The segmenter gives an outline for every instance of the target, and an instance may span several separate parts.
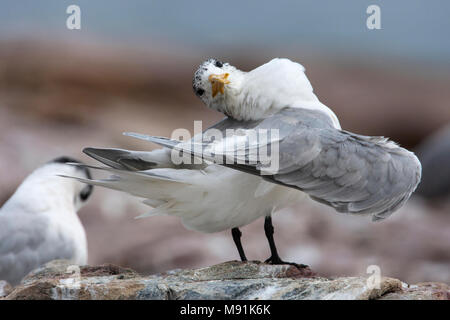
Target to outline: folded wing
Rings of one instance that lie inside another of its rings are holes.
[[[406,202],[419,183],[421,176],[421,164],[414,154],[383,137],[371,137],[359,135],[346,131],[335,129],[328,117],[319,112],[309,110],[288,108],[269,118],[254,122],[241,122],[231,119],[226,119],[206,130],[201,141],[192,141],[188,144],[167,139],[147,136],[145,139],[210,161],[255,175],[259,175],[266,180],[304,191],[313,199],[330,206],[341,212],[360,214],[372,214],[374,220],[384,219]],[[277,129],[276,139],[269,139],[262,143],[250,135],[251,129]],[[232,135],[224,136],[222,141],[211,141],[208,131],[213,130],[224,132],[230,129],[236,129]],[[272,162],[276,158],[277,164],[274,169],[273,162],[263,163],[255,154],[259,155],[262,149],[271,151]],[[233,147],[231,141],[242,141]]]

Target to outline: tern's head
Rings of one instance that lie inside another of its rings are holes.
[[[63,175],[78,177],[86,179],[91,179],[92,177],[88,168],[71,165],[68,163],[80,163],[82,162],[69,157],[63,156],[52,160],[45,166],[49,166],[53,170],[55,175]],[[78,181],[70,179],[64,179],[67,180],[71,180],[68,186],[68,193],[72,188],[73,192],[75,206],[77,210],[83,206],[87,201],[91,195],[93,190],[93,185],[87,185]],[[61,184],[65,184],[68,182],[59,180]],[[62,178],[58,176],[56,176],[55,179]]]
[[[226,98],[232,91],[239,88],[241,71],[228,63],[221,62],[220,60],[214,59],[208,59],[202,63],[196,71],[193,78],[193,88],[196,95],[210,108],[223,112],[223,105]]]
[[[69,179],[62,176],[77,177],[90,180],[91,176],[87,168],[72,165],[69,163],[81,163],[78,161],[68,157],[59,157],[47,163],[33,171],[23,182],[8,202],[20,202],[39,207],[57,210],[73,210],[78,211],[87,201],[93,191],[93,187],[80,182],[74,179]]]

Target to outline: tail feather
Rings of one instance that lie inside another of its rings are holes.
[[[191,201],[191,193],[204,193],[208,189],[203,185],[207,174],[202,170],[207,166],[203,163],[199,164],[173,164],[171,156],[171,150],[179,141],[167,139],[168,148],[156,149],[150,152],[125,150],[121,149],[85,148],[83,152],[107,167],[86,165],[75,163],[71,165],[97,170],[109,174],[107,179],[88,179],[73,177],[69,177],[87,184],[99,186],[127,193],[144,199],[143,203],[155,208],[149,212],[144,214],[138,218],[155,215],[170,214],[177,214],[177,206],[187,199]],[[128,135],[150,141],[145,135],[133,134]],[[160,138],[162,142],[165,138]]]
[[[74,166],[96,170],[106,171],[106,172],[114,174],[121,178],[126,177],[133,178],[137,176],[145,176],[152,179],[156,180],[160,180],[173,182],[184,183],[188,183],[184,180],[176,179],[167,175],[162,174],[158,174],[158,172],[164,172],[161,170],[135,171],[120,170],[120,169],[105,167],[101,167],[83,164],[77,163],[67,163]]]
[[[124,135],[147,141],[149,141],[169,149],[171,149],[184,152],[189,155],[204,160],[208,161],[213,162],[217,160],[214,156],[206,154],[201,151],[206,146],[205,144],[191,141],[185,143],[181,141],[175,140],[168,138],[156,136],[151,136],[143,134],[136,133],[130,132],[125,132]],[[200,152],[193,148],[191,148],[195,145],[199,146]]]
[[[148,135],[131,132],[125,132],[122,134],[128,136],[143,140],[152,142],[157,144],[171,149],[177,145],[181,141],[173,140],[168,138],[155,136],[148,136]]]
[[[144,203],[146,205],[151,207],[154,208],[158,207],[166,203],[167,203],[167,201],[151,199],[145,199],[141,202]]]
[[[62,177],[75,179],[81,182],[92,185],[99,186],[128,193],[135,196],[148,199],[147,205],[156,206],[169,202],[178,191],[191,184],[189,180],[184,178],[180,175],[174,178],[170,177],[171,170],[174,173],[179,173],[174,169],[157,169],[141,172],[120,170],[118,169],[90,166],[86,166],[93,169],[105,171],[111,174],[107,179],[91,179],[67,176]]]
[[[169,201],[155,208],[149,212],[140,215],[136,217],[135,218],[135,219],[139,219],[152,216],[161,215],[166,215],[167,213],[167,209],[168,209],[175,204],[175,201],[173,200],[171,201]]]
[[[108,149],[102,148],[95,148],[90,147],[83,149],[84,153],[102,163],[113,168],[118,169],[132,171],[140,171],[164,167],[173,167],[170,157],[170,154],[168,150],[160,149],[149,152],[109,148]]]

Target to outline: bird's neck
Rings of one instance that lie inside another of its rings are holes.
[[[273,99],[271,95],[262,94],[257,96],[252,95],[250,91],[243,89],[237,88],[226,96],[223,102],[224,110],[219,110],[228,116],[241,121],[258,120],[264,119],[278,112],[287,107],[294,108],[299,108],[318,111],[322,112],[330,118],[333,124],[336,129],[341,129],[341,127],[338,119],[334,112],[325,105],[311,92],[304,97],[291,97],[288,95],[281,95],[281,99]]]

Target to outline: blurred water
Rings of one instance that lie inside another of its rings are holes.
[[[234,0],[222,1],[200,0],[193,1],[177,0],[166,1],[158,0],[137,0],[129,2],[116,0],[63,0],[34,1],[30,0],[3,0],[0,6],[0,37],[10,37],[37,32],[51,37],[56,34],[68,37],[87,37],[122,43],[139,43],[149,45],[162,42],[175,43],[188,47],[256,46],[275,49],[283,55],[283,47],[311,48],[329,53],[390,56],[432,61],[450,64],[450,43],[448,35],[450,28],[450,1],[440,0],[349,0],[343,1],[327,0],[315,1],[311,0],[295,1],[252,0],[246,1]],[[82,13],[82,31],[68,31],[65,26],[67,15],[64,10],[71,4],[80,5]],[[366,25],[366,9],[371,3],[381,6],[382,30],[367,30]]]

